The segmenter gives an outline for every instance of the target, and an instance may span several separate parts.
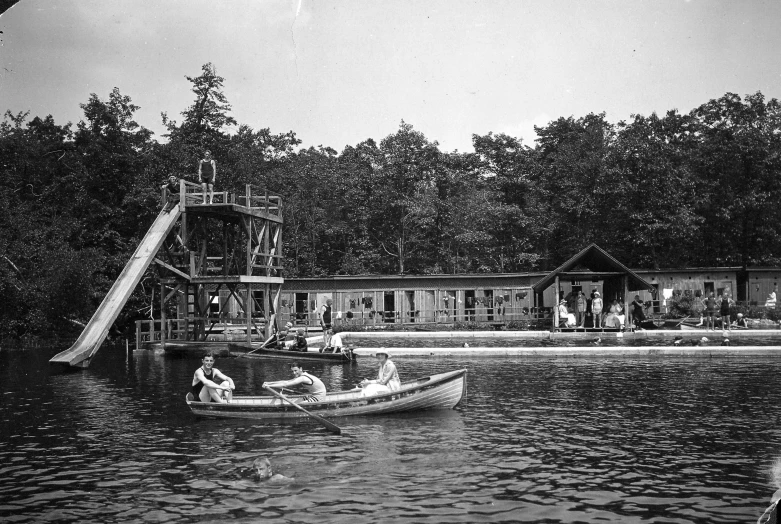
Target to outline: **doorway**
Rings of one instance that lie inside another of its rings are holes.
[[[387,323],[395,323],[395,293],[392,291],[385,291],[383,298],[383,321]]]

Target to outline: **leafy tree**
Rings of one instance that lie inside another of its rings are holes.
[[[684,266],[696,259],[695,248],[702,219],[696,211],[700,204],[700,198],[689,161],[697,147],[692,118],[672,110],[660,119],[655,113],[647,117],[635,114],[629,123],[618,123],[618,135],[611,154],[611,162],[615,163],[627,185],[616,204],[622,216],[615,228],[627,262],[638,267],[671,267]]]
[[[551,269],[590,242],[596,242],[610,251],[617,247],[612,227],[619,220],[614,205],[619,195],[626,190],[625,182],[614,167],[608,162],[610,149],[615,136],[614,127],[606,121],[604,113],[596,115],[592,113],[582,118],[560,118],[544,127],[535,127],[538,136],[535,160],[539,165],[531,170],[530,179],[534,185],[536,204],[543,214],[543,219],[548,225],[538,249],[547,269]]]
[[[728,92],[723,97],[709,101],[691,112],[698,125],[696,130],[700,143],[693,164],[703,198],[698,210],[707,226],[702,229],[702,245],[700,262],[723,265],[778,264],[781,260],[781,232],[778,227],[780,216],[778,202],[781,195],[781,107],[775,98],[766,102],[761,92],[744,98]]]

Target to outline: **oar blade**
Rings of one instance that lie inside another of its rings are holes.
[[[337,426],[324,418],[311,413],[296,403],[269,387],[263,388],[265,389],[277,397],[284,400],[294,407],[298,409],[321,424],[327,429],[333,433],[337,434],[341,434],[341,429]]]

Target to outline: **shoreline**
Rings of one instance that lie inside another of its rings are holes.
[[[781,330],[761,330],[750,329],[729,331],[685,330],[654,330],[630,332],[574,332],[556,333],[533,331],[461,331],[439,332],[342,332],[342,340],[349,346],[354,339],[361,339],[362,345],[354,348],[355,354],[362,357],[372,357],[381,346],[366,346],[366,340],[393,340],[450,339],[457,341],[480,339],[564,340],[582,343],[576,346],[500,347],[477,346],[471,347],[454,346],[450,347],[386,347],[394,356],[447,358],[452,357],[553,358],[621,358],[672,357],[723,358],[753,356],[769,356],[781,358],[781,345],[771,346],[743,345],[721,346],[721,341],[726,337],[735,341],[748,338],[781,338]],[[597,346],[588,343],[598,337],[613,343],[623,339],[629,341],[682,338],[685,342],[680,346],[629,346],[613,345]],[[208,345],[212,350],[224,345],[222,356],[228,356],[227,342],[194,343],[192,348],[180,347],[171,351],[185,353],[201,351]],[[710,339],[707,346],[692,346],[690,341],[699,339],[704,336]],[[307,338],[310,344],[322,344],[322,336]],[[160,347],[136,350],[163,353]],[[318,351],[314,346],[309,351]]]
[[[514,357],[533,358],[583,358],[606,357],[611,358],[630,357],[634,358],[653,357],[675,357],[720,358],[755,356],[769,356],[781,358],[781,346],[692,346],[676,347],[668,346],[624,347],[620,346],[604,347],[583,347],[553,347],[519,348],[476,347],[430,348],[387,348],[393,357],[433,357],[437,358],[456,357],[501,357],[510,358]],[[378,348],[359,347],[354,349],[355,354],[365,358],[374,356]]]

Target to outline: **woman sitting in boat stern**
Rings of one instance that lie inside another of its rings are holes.
[[[285,381],[263,382],[262,388],[283,388],[295,386],[301,386],[309,394],[299,399],[290,399],[296,402],[319,402],[325,399],[326,393],[326,389],[322,381],[317,377],[305,372],[298,362],[293,361],[290,365],[290,370],[296,378]],[[276,399],[280,402],[282,400]]]
[[[377,357],[379,364],[378,378],[375,380],[364,379],[361,383],[363,390],[363,396],[370,396],[399,390],[401,385],[398,373],[394,363],[390,359],[390,355],[384,348],[376,352],[375,356]]]
[[[231,378],[213,367],[215,360],[213,353],[207,351],[202,360],[202,366],[197,369],[194,374],[191,391],[195,401],[226,403],[230,402],[232,398],[232,390],[236,388]]]

